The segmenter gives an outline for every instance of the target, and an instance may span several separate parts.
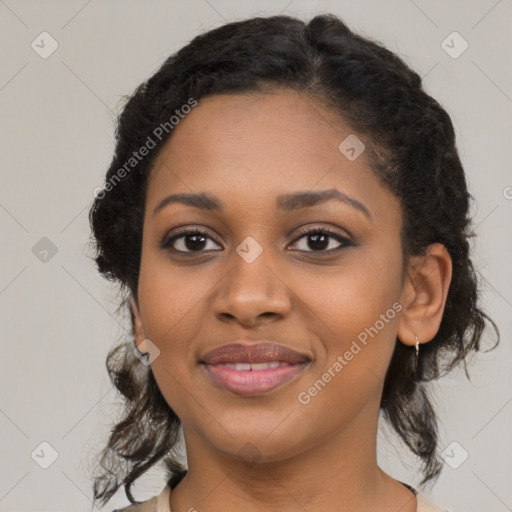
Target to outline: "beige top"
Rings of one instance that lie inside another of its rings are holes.
[[[141,503],[131,505],[122,509],[115,510],[112,512],[172,512],[169,505],[169,498],[171,490],[167,484],[162,490],[160,494],[148,500]],[[417,508],[416,512],[448,512],[447,510],[437,506],[431,502],[422,494],[414,489],[417,500]]]

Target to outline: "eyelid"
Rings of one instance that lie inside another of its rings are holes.
[[[308,234],[312,232],[324,232],[332,236],[340,238],[344,240],[348,243],[352,243],[352,239],[350,235],[346,231],[342,232],[339,231],[339,228],[333,228],[320,225],[308,225],[297,232],[295,237],[294,242],[303,236]]]

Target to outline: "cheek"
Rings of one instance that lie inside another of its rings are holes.
[[[383,317],[380,317],[380,309],[376,309],[374,315],[370,315],[367,309],[362,310],[366,312],[363,316],[357,309],[349,308],[349,301],[330,328],[336,330],[337,336],[332,335],[323,339],[325,354],[319,358],[316,370],[301,389],[296,399],[302,412],[303,425],[311,425],[318,421],[311,418],[321,418],[325,432],[334,429],[356,417],[362,409],[369,404],[378,407],[386,374],[396,341],[397,317],[397,308],[390,307],[383,309]]]
[[[362,333],[361,337],[364,338],[365,329],[369,329],[377,323],[377,330],[387,337],[397,316],[398,306],[392,307],[400,297],[400,274],[397,266],[391,265],[391,269],[365,262],[362,256],[359,262],[321,273],[298,279],[289,285],[306,306],[312,320],[317,322],[318,326],[325,335],[325,343],[336,348],[339,343],[355,339]]]
[[[191,365],[195,364],[195,352],[190,349],[190,340],[195,337],[200,325],[197,315],[197,303],[205,292],[200,284],[196,282],[192,283],[177,271],[169,272],[169,265],[150,264],[149,260],[142,262],[139,283],[139,300],[145,336],[157,346],[160,352],[158,356],[152,363],[151,368],[159,388],[166,401],[182,421],[188,421],[194,409],[190,403],[192,385],[190,375]]]
[[[345,393],[353,393],[355,388],[363,396],[368,396],[382,385],[396,341],[399,315],[402,307],[398,300],[400,296],[400,286],[401,266],[400,254],[390,254],[389,249],[386,257],[375,257],[361,250],[352,261],[330,273],[303,280],[301,286],[298,281],[294,284],[297,295],[304,298],[313,332],[321,342],[322,347],[319,351],[316,377],[321,379],[322,383],[328,382],[333,391],[337,388],[336,395],[340,394],[340,399],[351,401],[357,397],[345,396]],[[315,287],[310,286],[312,282],[316,283]]]
[[[194,326],[199,327],[198,322],[199,309],[201,302],[212,286],[207,279],[200,279],[191,270],[172,266],[163,254],[147,255],[143,252],[139,280],[139,288],[138,292],[142,318],[144,323],[145,335],[166,350],[178,349],[180,340],[186,339],[194,332],[189,330]]]
[[[138,295],[145,337],[151,340],[160,350],[159,356],[152,364],[152,369],[161,390],[169,404],[178,413],[186,414],[189,395],[186,390],[191,388],[194,384],[191,380],[191,369],[197,365],[197,341],[205,330],[206,313],[204,306],[206,298],[214,283],[212,276],[198,270],[173,267],[163,254],[149,254],[143,250],[139,280]]]

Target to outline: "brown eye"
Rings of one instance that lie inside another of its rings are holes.
[[[177,234],[164,240],[161,246],[162,248],[169,249],[175,252],[181,252],[185,253],[196,252],[202,252],[205,250],[214,250],[216,249],[208,246],[208,241],[213,241],[206,232],[196,229],[191,230],[184,230]],[[215,241],[214,245],[218,245]]]
[[[297,249],[309,252],[335,252],[352,244],[347,238],[336,232],[323,228],[316,228],[303,232],[293,243],[293,245],[297,246],[300,240],[304,239],[306,241]],[[338,244],[336,247],[336,241]]]

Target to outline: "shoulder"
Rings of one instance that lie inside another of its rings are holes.
[[[111,512],[171,512],[169,508],[169,501],[170,489],[167,484],[162,490],[159,495],[155,496],[148,500],[138,503],[132,504],[126,507],[119,509],[114,510]]]
[[[431,501],[425,496],[421,493],[419,491],[416,495],[417,501],[417,512],[449,512],[447,509],[439,507]]]
[[[111,512],[156,512],[156,508],[157,496],[156,496],[146,501],[130,505],[126,507],[120,509],[116,509]]]

